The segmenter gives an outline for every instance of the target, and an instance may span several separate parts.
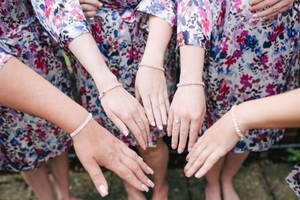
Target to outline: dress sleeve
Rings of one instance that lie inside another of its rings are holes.
[[[175,0],[142,0],[139,4],[137,8],[138,11],[144,13],[152,15],[160,18],[166,21],[173,27],[176,23],[176,9]]]
[[[89,32],[89,29],[87,21],[84,16],[78,0],[31,0],[32,5],[35,11],[36,15],[40,22],[53,38],[63,46],[66,47],[74,39],[78,37],[84,33]]]
[[[177,40],[178,46],[187,45],[191,45],[198,46],[203,48],[207,48],[210,37],[212,30],[213,23],[212,5],[209,0],[177,0],[178,4],[177,15]]]
[[[0,71],[1,69],[12,56],[8,54],[6,54],[0,47]]]

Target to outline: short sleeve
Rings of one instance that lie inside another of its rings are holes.
[[[8,54],[6,54],[0,47],[0,71],[1,69],[12,56]]]
[[[72,40],[89,31],[87,20],[85,18],[81,8],[78,0],[31,0],[31,2],[35,11],[36,15],[40,22],[53,38],[63,46],[66,47]]]
[[[137,8],[137,11],[155,16],[160,18],[163,20],[168,22],[172,27],[175,25],[176,21],[176,9],[175,0],[144,0],[140,2]]]
[[[187,45],[191,45],[198,46],[203,48],[207,48],[211,33],[212,32],[213,22],[212,6],[210,0],[177,0],[178,4],[177,13],[177,40],[178,46]]]

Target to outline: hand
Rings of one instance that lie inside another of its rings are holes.
[[[88,124],[80,133],[73,137],[73,142],[75,151],[79,159],[83,166],[87,171],[97,189],[102,197],[108,194],[107,183],[99,166],[102,166],[114,172],[119,176],[138,190],[147,192],[149,187],[154,187],[152,181],[143,173],[153,174],[152,170],[137,154],[116,138],[105,129],[99,125],[96,121],[92,120]]]
[[[168,126],[167,128],[168,136],[172,136],[172,148],[176,150],[178,143],[178,138],[180,135],[180,140],[178,148],[178,153],[182,153],[184,150],[187,142],[188,132],[190,132],[188,148],[190,151],[197,139],[198,135],[201,131],[204,115],[206,111],[205,96],[203,87],[196,85],[192,86],[187,86],[179,87],[176,92],[173,100],[171,104],[168,121]]]
[[[249,10],[253,12],[254,11],[258,12],[254,14],[253,17],[256,18],[262,17],[265,18],[269,18],[273,16],[281,13],[287,10],[293,6],[293,4],[294,0],[253,0],[250,2],[250,6]]]
[[[101,2],[98,0],[80,0],[80,4],[86,18],[94,17],[96,14],[97,10],[103,6]]]
[[[118,87],[106,93],[106,95],[102,98],[101,103],[103,108],[105,112],[109,118],[119,129],[122,132],[127,136],[129,133],[127,127],[129,128],[136,139],[143,149],[146,149],[147,145],[147,142],[150,137],[150,132],[149,123],[147,119],[143,108],[139,102],[122,87]]]
[[[145,67],[140,67],[137,73],[136,78],[135,89],[136,97],[139,102],[142,98],[143,105],[147,116],[150,122],[151,126],[155,126],[154,118],[159,130],[163,130],[163,125],[167,125],[167,117],[170,105],[167,90],[166,79],[164,74],[162,71]]]
[[[188,162],[184,169],[185,173],[187,177],[191,177],[195,173],[196,178],[200,178],[206,174],[214,165],[215,163],[232,149],[240,139],[235,130],[230,113],[228,112],[212,126],[200,137],[195,145],[191,151],[188,155],[186,159]]]

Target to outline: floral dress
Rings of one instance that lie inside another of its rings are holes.
[[[96,16],[89,20],[90,29],[108,66],[126,90],[132,94],[134,94],[135,77],[141,57],[142,57],[146,43],[147,35],[147,18],[145,13],[155,15],[172,24],[175,22],[175,16],[174,9],[175,3],[171,0],[157,0],[153,1],[143,0],[128,0],[130,1],[116,0],[112,1],[102,0],[103,7],[98,10]],[[137,145],[136,141],[131,134],[127,137],[120,132],[109,119],[105,113],[98,98],[99,94],[96,86],[90,75],[86,71],[83,67],[77,67],[73,69],[76,79],[80,97],[81,106],[82,105],[93,114],[94,118],[117,137],[129,145]],[[168,89],[171,98],[174,93],[176,88],[175,51],[175,42],[169,44],[169,51],[167,52],[165,65]],[[40,9],[41,5],[37,4],[34,7],[41,21],[58,41],[64,41],[63,37],[58,37],[62,32],[53,22],[51,17],[45,17],[45,13],[48,9]],[[151,136],[152,140],[148,146],[155,146],[157,141],[157,136],[160,137],[164,135],[164,132],[157,132],[154,128]],[[54,7],[48,1],[44,7]],[[58,17],[54,13],[52,17]],[[65,28],[72,26],[66,25]],[[77,26],[81,27],[83,24]]]
[[[4,0],[0,2],[0,51],[0,65],[3,65],[7,59],[7,55],[12,55],[24,63],[46,79],[66,94],[71,96],[71,91],[70,82],[68,78],[68,72],[61,53],[60,49],[44,30],[35,17],[30,2],[26,0],[22,1],[14,0]],[[66,151],[71,145],[71,140],[69,136],[58,127],[42,119],[0,105],[0,170],[8,170],[18,172],[31,170],[39,166],[39,163],[46,161]]]
[[[179,46],[184,44],[198,46],[206,49],[206,54],[203,78],[205,82],[206,95],[207,99],[207,116],[204,124],[205,128],[209,127],[221,117],[234,105],[248,100],[260,98],[281,93],[296,88],[298,81],[300,47],[299,49],[300,29],[300,2],[295,2],[292,8],[282,14],[275,16],[268,20],[258,19],[253,19],[249,9],[249,0],[178,0],[177,27],[177,38]],[[274,130],[266,129],[264,130],[251,130],[247,132],[245,138],[237,144],[233,152],[260,151],[266,150],[283,136],[283,130]]]
[[[296,194],[299,200],[300,198],[300,161],[298,161],[298,162],[294,167],[294,168],[291,172],[286,179],[286,180],[290,187]]]
[[[2,68],[6,63],[12,56],[6,53],[0,48],[0,69],[2,69]]]

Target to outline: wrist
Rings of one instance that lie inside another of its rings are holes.
[[[159,52],[159,51],[157,52],[153,51],[150,53],[147,52],[149,51],[145,51],[145,52],[142,58],[140,63],[147,65],[158,66],[159,66],[163,67],[164,61],[164,52]]]
[[[235,110],[235,114],[237,118],[240,128],[242,134],[245,135],[246,131],[249,131],[247,130],[252,129],[252,123],[253,123],[251,119],[251,112],[249,112],[249,107],[247,105],[247,101],[236,106]]]

